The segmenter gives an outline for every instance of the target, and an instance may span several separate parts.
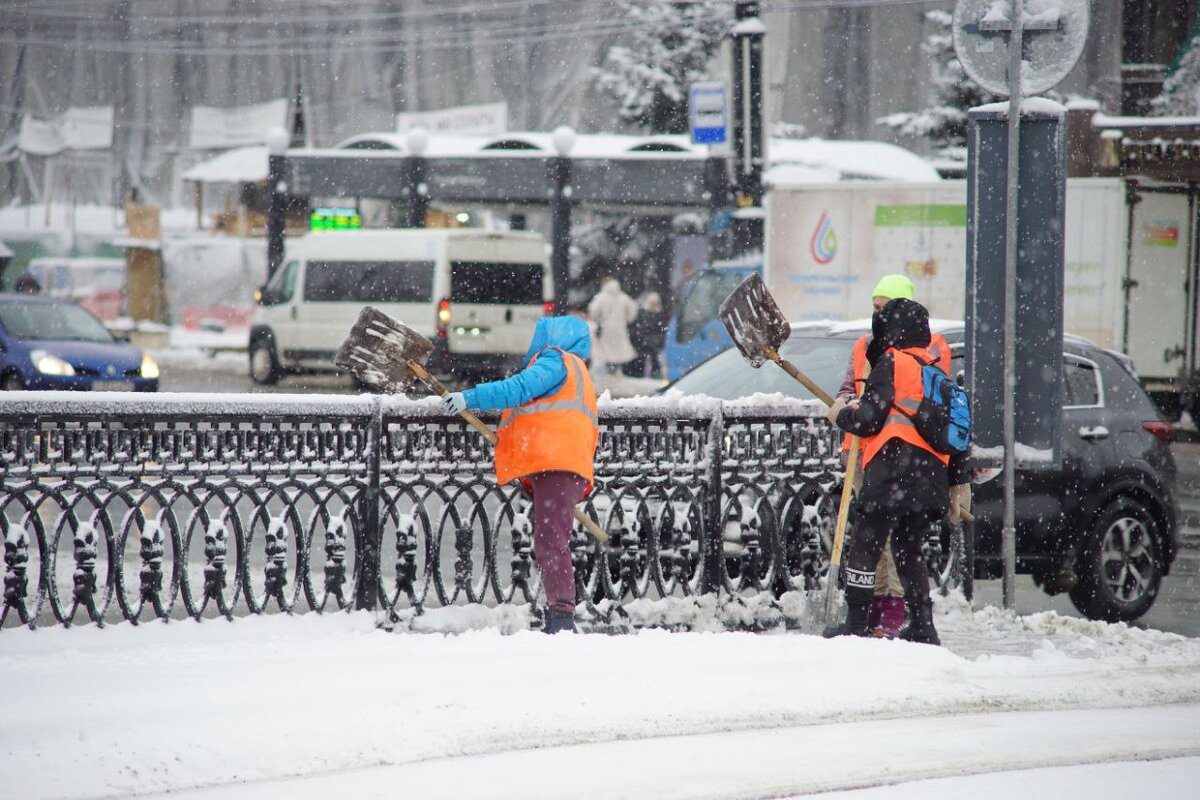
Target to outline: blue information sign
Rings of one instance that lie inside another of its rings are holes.
[[[726,90],[724,84],[717,82],[694,83],[689,90],[689,126],[693,144],[721,144],[727,142],[728,130],[728,114]]]

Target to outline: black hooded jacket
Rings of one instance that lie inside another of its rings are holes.
[[[965,458],[952,458],[949,468],[930,452],[897,438],[887,442],[864,470],[863,485],[858,495],[861,512],[870,513],[884,510],[898,514],[919,511],[943,513],[948,509],[948,486],[967,482]],[[845,408],[837,416],[837,426],[847,432],[864,438],[879,434],[895,401],[893,354],[888,350],[930,346],[929,314],[921,304],[900,297],[890,301],[872,317],[873,338],[866,354],[872,368],[857,409]]]

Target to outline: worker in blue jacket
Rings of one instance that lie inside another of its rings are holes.
[[[586,363],[591,351],[591,336],[587,325],[581,318],[566,316],[539,319],[522,370],[506,380],[479,384],[473,388],[445,396],[446,409],[455,415],[466,409],[505,409],[498,431],[495,465],[498,484],[518,480],[533,496],[535,558],[542,574],[548,604],[544,630],[549,633],[574,630],[575,583],[569,548],[574,506],[590,493],[594,478],[593,462],[598,438],[596,397]]]

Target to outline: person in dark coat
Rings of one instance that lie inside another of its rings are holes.
[[[624,370],[627,375],[638,377],[662,377],[661,355],[664,344],[664,329],[663,308],[660,295],[656,292],[651,291],[642,296],[637,314],[630,328],[630,339],[637,354],[634,359],[626,364]]]
[[[838,399],[830,409],[829,417],[840,429],[863,438],[863,483],[857,497],[855,535],[849,544],[845,565],[847,614],[845,624],[828,629],[825,635],[868,635],[867,616],[874,589],[876,566],[889,533],[898,572],[903,585],[909,625],[899,637],[911,641],[941,644],[933,624],[928,589],[928,574],[920,546],[934,524],[947,514],[950,485],[967,484],[966,456],[950,458],[937,452],[918,434],[910,418],[922,396],[920,362],[931,363],[928,311],[920,304],[904,298],[893,299],[872,316],[873,337],[866,354],[872,370],[859,400]]]

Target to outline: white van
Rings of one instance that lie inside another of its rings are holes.
[[[542,235],[532,232],[489,232],[473,229],[361,229],[316,232],[287,241],[282,267],[260,291],[249,340],[250,375],[257,383],[273,383],[289,371],[333,370],[332,359],[363,307],[369,304],[415,329],[435,343],[430,363],[434,369],[497,377],[517,365],[527,349],[537,320],[552,310],[552,290],[547,247]]]

